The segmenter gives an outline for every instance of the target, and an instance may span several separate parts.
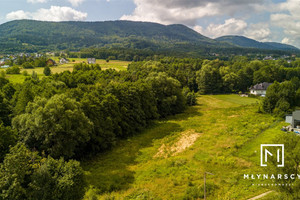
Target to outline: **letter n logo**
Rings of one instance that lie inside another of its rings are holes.
[[[272,157],[276,157],[277,168],[278,167],[284,167],[284,144],[261,144],[261,166],[267,166],[268,160],[268,158]]]

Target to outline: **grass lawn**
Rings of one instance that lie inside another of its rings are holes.
[[[254,173],[260,170],[259,161],[255,152],[260,148],[260,143],[270,143],[277,135],[282,134],[280,130],[281,123],[269,115],[257,113],[257,99],[242,97],[237,95],[207,95],[198,97],[198,105],[189,108],[183,113],[158,121],[138,135],[125,140],[120,141],[116,147],[106,153],[100,154],[92,159],[84,161],[82,165],[86,172],[86,179],[90,188],[87,192],[85,199],[199,199],[203,198],[203,175],[206,170],[215,175],[207,175],[207,199],[247,199],[260,194],[270,189],[265,187],[252,186],[252,181],[243,179],[243,173]]]
[[[10,82],[15,83],[23,83],[26,78],[27,77],[21,74],[6,74],[6,77]],[[38,76],[41,80],[44,76],[43,74],[38,74]],[[31,73],[27,73],[30,75],[32,74],[32,70]]]
[[[112,60],[107,63],[106,60],[96,59],[96,63],[100,64],[102,70],[110,69],[121,70],[126,70],[128,66],[131,62],[126,61]],[[26,76],[22,75],[22,71],[27,71],[29,76],[30,75],[31,75],[33,71],[37,72],[38,76],[41,78],[45,77],[44,76],[43,72],[44,68],[40,67],[32,69],[21,69],[21,74],[7,74],[6,77],[7,78],[13,83],[23,83],[26,78]],[[73,65],[76,63],[87,62],[87,59],[84,59],[76,58],[74,59],[70,59],[70,63],[51,67],[51,71],[53,74],[58,73],[60,73],[64,71],[73,71]],[[53,59],[58,63],[60,62],[59,61],[58,57],[54,57],[51,59]],[[3,70],[5,71],[5,69],[0,69],[0,71]],[[71,61],[75,60],[74,61],[74,62]]]
[[[259,100],[254,98],[244,97],[241,98],[240,96],[235,94],[230,94],[232,95],[215,95],[214,98],[220,100],[225,101],[223,102],[228,102],[241,105],[246,105],[256,103],[260,102],[259,101]]]
[[[23,83],[26,78],[22,73],[25,71],[27,71],[28,75],[27,77],[31,75],[34,70],[38,75],[41,80],[44,76],[45,77],[43,73],[44,68],[40,67],[32,69],[31,69],[21,69],[21,74],[6,74],[6,78],[10,80],[13,83]],[[73,65],[68,67],[67,66],[59,65],[61,66],[57,66],[51,67],[51,72],[54,73],[60,73],[64,71],[73,71]]]

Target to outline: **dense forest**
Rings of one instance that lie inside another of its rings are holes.
[[[223,49],[219,48],[217,51],[213,51],[213,49],[207,48],[204,49],[200,46],[195,45],[191,44],[179,44],[181,45],[176,45],[172,48],[167,50],[161,49],[156,50],[146,49],[124,48],[119,47],[107,48],[97,48],[91,47],[82,49],[78,52],[70,51],[66,51],[68,56],[71,58],[85,58],[94,57],[98,59],[103,59],[133,61],[144,61],[155,60],[160,59],[165,57],[188,58],[197,58],[213,60],[217,58],[218,59],[226,61],[232,60],[236,55],[247,55],[247,60],[262,60],[268,55],[272,55],[272,58],[280,59],[285,53],[289,56],[291,52],[286,52],[280,50],[271,50],[273,51],[263,49],[245,48],[238,49],[236,48],[229,48]],[[221,54],[216,54],[215,52],[219,52]],[[191,47],[194,50],[190,50]],[[290,59],[292,59],[290,55]]]
[[[299,50],[295,47],[291,45],[278,43],[274,42],[259,42],[255,40],[242,36],[223,36],[215,39],[218,41],[227,42],[241,47],[263,49],[268,49],[287,50],[296,51]]]
[[[74,66],[74,71],[57,74],[41,80],[34,78],[29,78],[22,84],[14,85],[1,76],[1,94],[0,98],[1,114],[1,150],[2,160],[0,176],[1,199],[80,199],[84,193],[83,172],[78,163],[72,159],[80,159],[87,155],[97,153],[109,148],[120,138],[125,138],[140,131],[149,124],[151,120],[182,112],[187,104],[179,81],[169,76],[165,73],[151,73],[144,79],[139,78],[128,72],[118,72],[114,70],[101,70],[99,65],[78,64]]]
[[[96,47],[138,49],[142,49],[154,51],[163,50],[167,51],[177,46],[181,47],[183,45],[193,44],[202,50],[208,46],[217,47],[221,46],[230,47],[233,45],[219,43],[196,32],[183,25],[171,25],[167,26],[155,23],[143,22],[119,21],[95,22],[47,22],[28,20],[19,20],[6,23],[0,26],[0,51],[14,52],[18,51],[31,52],[35,52],[45,50],[79,50],[83,48],[92,46]]]
[[[300,89],[299,83],[300,75],[300,60],[289,63],[284,60],[270,61],[249,61],[247,57],[238,56],[229,61],[194,59],[183,59],[171,57],[157,57],[153,60],[134,62],[128,66],[128,71],[101,70],[101,66],[82,63],[74,65],[73,72],[66,71],[61,73],[48,76],[40,80],[37,76],[28,77],[23,84],[12,84],[6,79],[4,73],[0,78],[0,149],[1,153],[0,178],[1,199],[81,199],[85,189],[82,170],[79,161],[85,157],[104,151],[117,144],[118,140],[137,134],[146,127],[154,120],[183,112],[188,105],[196,105],[196,94],[240,93],[247,92],[250,86],[262,82],[276,82],[268,88],[268,93],[261,106],[261,112],[275,113],[280,116],[299,105]]]

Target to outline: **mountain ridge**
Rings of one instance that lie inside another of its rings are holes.
[[[91,22],[75,21],[54,22],[30,20],[14,20],[0,25],[0,52],[26,52],[49,51],[64,50],[77,51],[83,48],[96,47],[134,49],[138,49],[149,50],[155,52],[165,51],[166,52],[177,52],[198,55],[221,51],[221,52],[238,51],[242,49],[249,52],[245,47],[224,41],[215,40],[205,36],[186,26],[181,24],[164,25],[152,22],[122,21],[124,20]],[[294,51],[297,49],[286,48],[277,43],[272,43],[272,47],[269,43],[267,50],[275,50]]]
[[[275,42],[260,42],[256,40],[243,36],[235,35],[224,35],[226,36],[222,36],[215,39],[216,41],[225,42],[229,43],[230,44],[236,45],[240,47],[250,48],[267,49],[287,50],[295,51],[299,51],[299,49],[298,48],[291,45]]]

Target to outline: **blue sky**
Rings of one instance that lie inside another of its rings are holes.
[[[272,41],[290,44],[300,47],[300,0],[192,0],[1,0],[0,5],[0,23],[4,23],[16,19],[31,19],[49,21],[68,21],[72,20],[81,21],[130,20],[139,21],[148,21],[166,24],[173,24],[178,23],[186,25],[204,35],[213,38],[225,35],[241,35],[261,41]]]

